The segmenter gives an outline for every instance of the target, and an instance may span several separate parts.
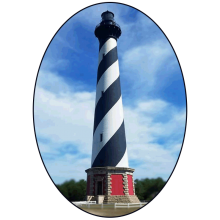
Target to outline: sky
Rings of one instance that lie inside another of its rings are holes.
[[[98,62],[99,43],[94,34],[95,27],[101,21],[101,13],[107,10],[112,11],[115,16],[115,21],[121,26],[122,34],[117,43],[124,115],[125,128],[129,163],[129,167],[134,168],[134,179],[162,177],[166,181],[169,177],[179,156],[184,136],[186,117],[186,101],[184,83],[179,63],[169,42],[158,26],[148,17],[134,8],[116,3],[106,3],[92,6],[81,11],[69,19],[58,31],[47,48],[40,67],[36,83],[34,102],[34,117],[36,136],[41,155],[46,168],[52,179],[56,184],[60,184],[67,180],[73,179],[77,180],[86,179],[85,170],[91,167],[92,139],[95,104],[95,96]]]

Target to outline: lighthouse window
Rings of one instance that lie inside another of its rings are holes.
[[[103,52],[103,60],[105,55]]]
[[[102,142],[103,136],[103,134],[100,134],[100,142]]]
[[[103,90],[102,93],[102,97],[104,93],[104,92]]]

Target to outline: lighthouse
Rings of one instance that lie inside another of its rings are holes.
[[[121,28],[114,20],[114,14],[109,11],[101,13],[102,21],[95,27],[95,35],[99,41],[99,48],[98,65],[96,89],[95,112],[94,116],[93,139],[92,149],[91,168],[86,170],[87,176],[87,201],[97,201],[97,203],[138,203],[140,202],[135,194],[133,175],[134,169],[129,168],[128,159],[123,111],[122,97],[121,92],[119,67],[117,49],[117,41],[121,34]]]

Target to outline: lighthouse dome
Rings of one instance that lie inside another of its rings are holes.
[[[107,10],[107,11],[102,13],[101,15],[102,19],[102,21],[114,21],[114,14],[111,12]]]

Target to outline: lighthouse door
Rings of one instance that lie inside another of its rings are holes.
[[[103,195],[102,188],[102,181],[98,181],[97,184],[97,195]]]

